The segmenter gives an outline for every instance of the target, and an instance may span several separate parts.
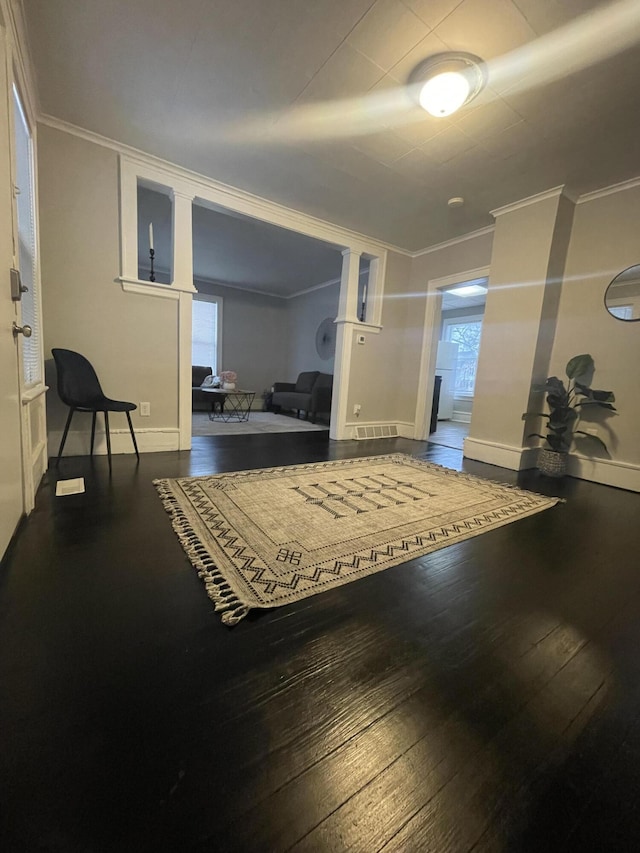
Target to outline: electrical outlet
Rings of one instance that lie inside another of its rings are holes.
[[[361,404],[354,404],[353,409],[353,414],[355,415],[359,415],[361,411]]]
[[[145,417],[150,417],[150,402],[140,402],[140,416]]]
[[[357,337],[357,343],[360,345],[364,345],[366,340],[364,334],[358,334]]]

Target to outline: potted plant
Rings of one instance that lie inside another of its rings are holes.
[[[549,413],[523,413],[523,420],[533,415],[547,419],[547,434],[531,433],[528,437],[538,437],[544,439],[548,446],[541,448],[538,459],[538,467],[541,472],[550,476],[561,477],[566,474],[568,453],[575,435],[581,435],[593,441],[608,453],[606,445],[598,436],[577,428],[583,411],[588,407],[595,406],[615,412],[613,392],[608,391],[594,390],[578,380],[593,374],[594,364],[593,357],[587,353],[573,357],[567,364],[565,371],[568,378],[567,385],[556,376],[549,377],[543,385],[534,385],[532,390],[546,392]]]

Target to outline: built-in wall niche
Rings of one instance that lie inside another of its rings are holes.
[[[154,281],[161,284],[170,284],[173,280],[173,238],[172,234],[173,206],[172,192],[169,188],[150,184],[138,178],[137,185],[137,225],[138,247],[138,279],[142,281]]]
[[[367,310],[371,295],[371,284],[370,279],[371,259],[363,255],[361,255],[359,262],[358,294],[357,313],[358,319],[364,323],[367,319]]]

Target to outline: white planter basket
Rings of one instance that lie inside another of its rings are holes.
[[[556,451],[543,448],[539,452],[537,466],[541,473],[547,476],[559,478],[564,477],[567,472],[568,452]]]

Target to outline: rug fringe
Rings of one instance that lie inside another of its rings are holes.
[[[224,624],[231,626],[235,625],[247,615],[250,608],[242,602],[214,562],[194,531],[179,504],[167,480],[153,480],[166,512],[171,515],[173,528],[192,565],[196,568],[198,575],[204,582],[207,594],[214,603],[215,612],[221,612],[221,619]]]

